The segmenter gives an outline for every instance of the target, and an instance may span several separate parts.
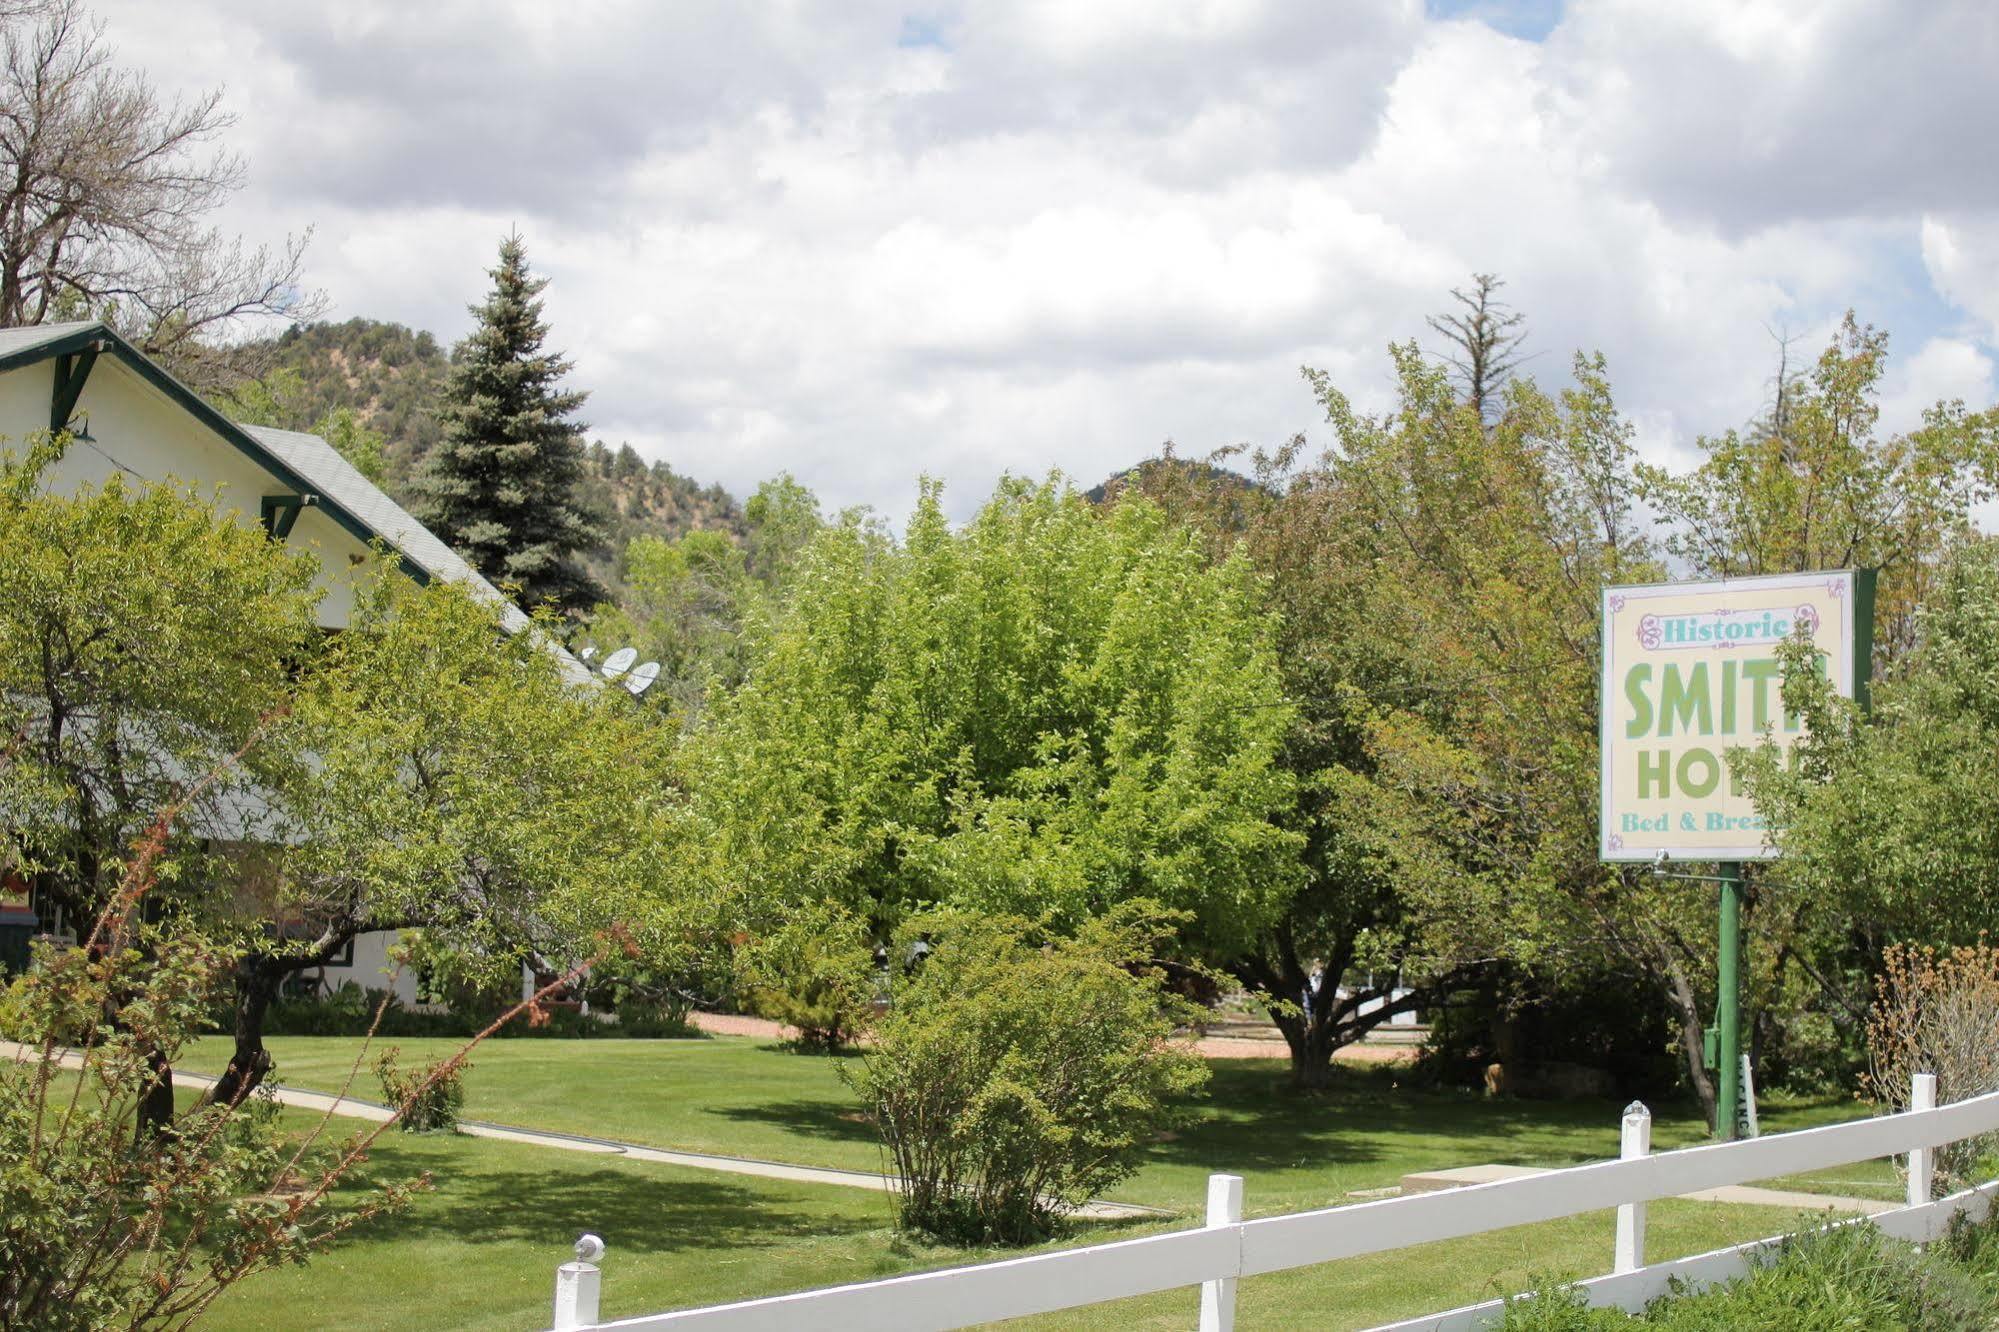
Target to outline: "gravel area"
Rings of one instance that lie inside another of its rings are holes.
[[[1217,1059],[1285,1059],[1288,1051],[1281,1039],[1238,1036],[1203,1036],[1197,1046],[1204,1056]],[[794,1034],[791,1029],[773,1021],[749,1016],[702,1013],[696,1012],[690,1019],[697,1028],[714,1035],[747,1036],[771,1040],[787,1039]],[[1385,1064],[1411,1061],[1417,1048],[1410,1045],[1361,1045],[1347,1047],[1336,1054],[1336,1061],[1354,1064]]]

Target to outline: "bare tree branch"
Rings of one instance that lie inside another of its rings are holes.
[[[1451,348],[1440,357],[1457,372],[1466,389],[1466,399],[1483,420],[1488,419],[1488,411],[1505,381],[1524,359],[1517,351],[1525,338],[1524,316],[1496,298],[1496,292],[1506,284],[1494,274],[1474,274],[1471,291],[1453,288],[1451,294],[1465,312],[1426,317],[1428,325],[1447,340]]]
[[[261,319],[310,319],[322,302],[299,281],[306,236],[290,238],[281,249],[250,248],[210,226],[208,219],[242,183],[243,163],[214,144],[233,123],[217,91],[164,101],[141,74],[116,66],[100,25],[76,0],[0,0],[0,326],[28,325],[69,318],[102,317],[198,388],[220,387],[241,375],[231,343]]]

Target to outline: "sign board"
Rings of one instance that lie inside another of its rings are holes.
[[[1840,695],[1853,697],[1857,678],[1855,644],[1871,642],[1871,624],[1857,629],[1871,599],[1852,570],[1714,581],[1606,588],[1603,599],[1600,854],[1605,861],[1653,861],[1662,853],[1675,860],[1732,861],[1772,858],[1761,820],[1729,770],[1728,750],[1760,745],[1766,736],[1785,747],[1796,740],[1801,724],[1783,710],[1778,645],[1800,627],[1815,640],[1823,668]]]

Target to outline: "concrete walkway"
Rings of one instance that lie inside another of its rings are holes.
[[[460,1120],[460,1130],[470,1136],[689,1168],[801,1183],[844,1186],[894,1193],[900,1181],[877,1173],[796,1165],[755,1159],[662,1149],[621,1141],[510,1126],[475,1120]],[[345,1097],[267,1082],[280,1103],[293,1108],[380,1123],[391,1118],[389,1106],[351,1096]],[[1168,1210],[1093,1200],[1073,1213],[1087,1219],[1161,1218],[1176,1215]],[[175,1082],[201,1088],[213,1087],[216,1078],[176,1069]],[[11,1042],[0,1042],[0,1052],[15,1059],[29,1053]],[[81,1058],[73,1053],[62,1056],[65,1066],[78,1067]]]

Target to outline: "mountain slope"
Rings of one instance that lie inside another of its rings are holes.
[[[393,323],[357,318],[338,323],[319,323],[293,328],[273,341],[274,369],[245,400],[263,424],[312,431],[333,414],[345,410],[383,439],[384,489],[406,507],[414,502],[413,479],[442,432],[437,415],[451,362],[432,334]],[[640,534],[674,539],[696,528],[722,530],[741,541],[748,533],[741,506],[726,490],[680,475],[664,462],[646,463],[628,443],[615,448],[596,441],[589,445],[582,501],[603,517],[607,547],[586,559],[592,573],[616,594],[621,585],[619,563],[627,542]]]

